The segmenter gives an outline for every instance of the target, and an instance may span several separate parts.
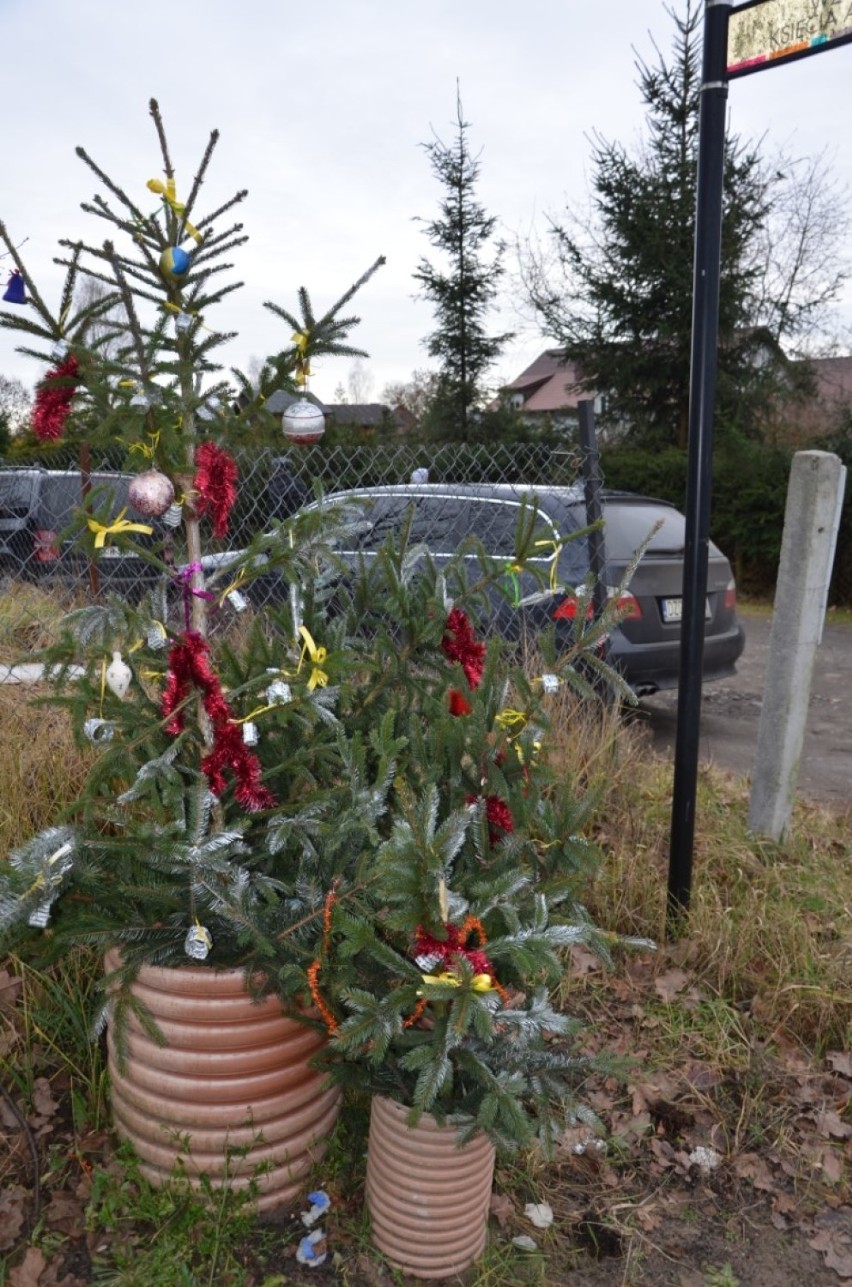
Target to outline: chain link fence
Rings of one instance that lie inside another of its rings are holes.
[[[77,538],[88,511],[108,523],[125,511],[127,521],[141,518],[128,508],[127,489],[133,475],[121,473],[121,461],[106,453],[81,468],[80,454],[65,448],[43,462],[0,468],[0,664],[10,664],[54,640],[63,613],[114,592],[134,600],[158,579],[154,568],[120,541],[107,541],[99,552]],[[553,442],[333,444],[320,443],[283,452],[243,449],[234,453],[239,467],[239,489],[226,540],[215,540],[205,531],[205,554],[243,548],[252,539],[322,493],[423,480],[415,471],[428,471],[429,483],[505,483],[529,486],[566,486],[578,483],[591,464],[578,445]],[[156,521],[152,535],[133,533],[134,542],[165,550],[176,567],[187,558],[181,530]]]

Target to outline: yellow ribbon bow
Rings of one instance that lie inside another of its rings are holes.
[[[131,532],[136,532],[146,534],[153,534],[153,528],[147,524],[137,523],[124,519],[124,515],[127,511],[125,507],[111,524],[105,525],[90,517],[87,521],[88,528],[95,534],[94,548],[99,549],[104,548],[107,535],[121,534]]]
[[[296,371],[295,380],[298,385],[304,386],[308,377],[311,373],[307,351],[310,340],[309,330],[295,332],[292,336],[297,352]]]
[[[184,219],[185,203],[179,202],[176,198],[176,187],[174,178],[170,176],[165,184],[160,180],[155,178],[148,181],[147,186],[149,190],[161,196],[171,209],[177,218],[182,221],[186,233],[199,243],[203,240],[203,236],[189,221]]]
[[[445,985],[457,987],[462,986],[459,978],[448,970],[438,975],[422,975],[423,982],[432,985]],[[492,990],[494,986],[491,976],[486,973],[480,973],[473,976],[471,986],[474,991],[483,992]],[[422,996],[422,991],[417,993]]]
[[[511,708],[505,708],[495,716],[495,722],[501,727],[507,730],[518,725],[523,726],[527,721],[527,715],[522,711]]]
[[[299,671],[306,655],[310,657],[312,668],[307,687],[309,693],[317,687],[325,687],[328,682],[328,675],[321,667],[327,657],[327,651],[325,647],[317,647],[307,627],[302,624],[299,628],[299,633],[302,637],[304,642],[299,661]]]
[[[552,549],[552,555],[550,564],[549,587],[551,592],[556,593],[558,586],[557,580],[558,564],[558,559],[563,547],[563,542],[553,539],[539,540],[535,542],[536,548],[540,547]]]
[[[159,443],[160,433],[157,431],[147,435],[151,440],[151,446],[141,441],[138,441],[130,444],[130,452],[139,451],[145,458],[153,460],[156,451]]]

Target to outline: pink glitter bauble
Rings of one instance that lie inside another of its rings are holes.
[[[167,476],[155,469],[151,469],[140,474],[131,482],[128,492],[128,498],[132,507],[138,512],[147,517],[160,517],[168,510],[174,500],[174,488]]]

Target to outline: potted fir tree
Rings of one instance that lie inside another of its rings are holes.
[[[583,941],[606,955],[613,938],[595,928],[578,900],[578,889],[598,856],[581,835],[592,803],[550,769],[549,707],[577,655],[532,676],[513,663],[501,641],[480,642],[470,614],[496,573],[479,558],[477,583],[467,580],[465,551],[438,572],[422,551],[388,548],[374,573],[385,594],[356,596],[354,606],[369,634],[375,670],[359,698],[362,708],[389,719],[399,743],[385,839],[370,858],[369,878],[358,898],[345,901],[329,888],[324,940],[309,975],[314,999],[331,1035],[328,1060],[336,1079],[373,1095],[366,1192],[375,1243],[398,1267],[422,1277],[442,1277],[462,1271],[484,1248],[495,1147],[508,1150],[538,1144],[548,1153],[568,1119],[592,1120],[576,1093],[591,1064],[577,1049],[577,1023],[553,1008],[548,993],[562,975],[561,950]],[[598,622],[577,645],[578,652],[592,650],[603,626]]]
[[[96,570],[116,548],[133,549],[151,570],[152,590],[133,601],[109,595],[67,617],[61,639],[43,657],[56,686],[52,699],[68,706],[80,744],[96,751],[83,795],[44,833],[21,842],[0,874],[0,925],[6,946],[29,934],[31,948],[59,954],[75,943],[95,944],[104,954],[114,1111],[119,1129],[133,1138],[149,1176],[161,1179],[181,1156],[188,1170],[250,1175],[262,1164],[261,1203],[270,1206],[292,1195],[334,1117],[338,1095],[308,1063],[325,1037],[309,1010],[306,971],[321,932],[323,895],[360,847],[373,843],[375,818],[382,808],[382,784],[362,797],[351,786],[360,746],[334,718],[338,679],[349,663],[312,603],[313,569],[327,539],[325,520],[303,515],[280,543],[280,568],[294,589],[274,628],[247,612],[244,592],[273,538],[258,537],[215,593],[206,587],[201,558],[208,537],[223,538],[241,485],[229,440],[263,424],[265,397],[274,386],[300,390],[315,355],[359,353],[345,342],[355,319],[340,311],[381,260],[320,319],[302,290],[300,318],[273,303],[267,306],[287,327],[287,342],[264,366],[259,391],[235,373],[239,388],[224,380],[214,356],[227,335],[214,330],[215,309],[238,284],[226,281],[227,253],[247,239],[229,218],[243,191],[206,216],[195,209],[218,136],[212,134],[185,200],[180,201],[159,108],[151,102],[164,175],[129,193],[77,149],[103,190],[84,208],[110,226],[111,238],[100,245],[65,244],[67,276],[59,308],[52,311],[2,223],[0,231],[23,287],[0,321],[25,335],[25,352],[53,365],[39,386],[32,428],[44,442],[78,444],[85,484],[90,459],[99,451],[137,475],[130,487],[131,514],[111,514],[97,489],[82,488],[77,537]],[[80,273],[97,287],[78,308]],[[226,1147],[246,1152],[241,1162],[225,1158]]]

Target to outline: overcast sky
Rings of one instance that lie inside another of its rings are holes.
[[[586,198],[590,132],[630,144],[638,138],[642,120],[634,63],[637,55],[653,59],[652,38],[668,52],[674,29],[661,0],[317,0],[306,6],[287,0],[207,0],[198,4],[153,0],[136,5],[97,0],[0,0],[2,163],[0,213],[48,301],[57,305],[62,272],[51,263],[59,236],[99,240],[106,229],[78,209],[96,190],[95,178],[73,153],[78,143],[144,207],[146,180],[160,174],[158,145],[146,105],[152,96],[159,100],[171,145],[179,197],[187,193],[211,128],[219,128],[221,140],[196,214],[212,209],[239,187],[250,189],[240,215],[252,240],[236,254],[236,272],[246,285],[217,310],[216,327],[240,332],[227,360],[240,366],[288,344],[288,330],[261,306],[269,298],[293,310],[296,288],[306,284],[319,314],[381,253],[388,261],[356,301],[363,322],[354,339],[368,351],[373,400],[387,384],[430,364],[422,344],[432,325],[431,307],[416,297],[412,271],[431,248],[415,218],[435,216],[441,191],[420,145],[436,133],[451,140],[457,77],[473,148],[482,149],[479,197],[508,240],[544,230],[547,215]],[[732,82],[728,107],[733,131],[802,156],[827,151],[843,182],[852,180],[848,111],[852,45]],[[522,330],[495,368],[495,379],[512,380],[546,343],[516,316],[508,288],[493,328]],[[14,353],[14,336],[0,330],[0,373],[35,383],[39,365]],[[339,358],[316,369],[311,388],[326,401],[349,376],[351,361]]]

